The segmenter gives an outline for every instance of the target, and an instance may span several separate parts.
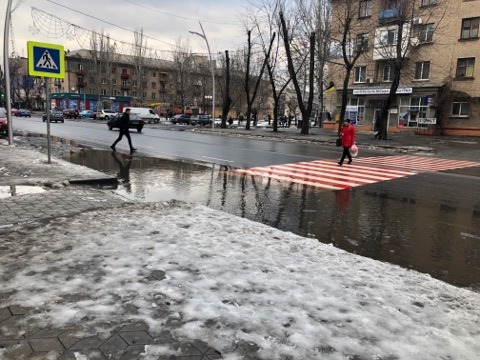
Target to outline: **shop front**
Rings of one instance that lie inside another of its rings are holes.
[[[80,111],[89,110],[111,109],[122,113],[125,107],[131,106],[131,97],[125,96],[100,96],[87,94],[69,93],[52,93],[50,97],[51,97],[53,107],[59,109],[76,109]]]

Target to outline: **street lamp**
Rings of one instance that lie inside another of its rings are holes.
[[[11,93],[10,86],[9,51],[9,45],[8,47],[9,39],[9,28],[11,17],[11,12],[12,0],[8,0],[4,28],[4,46],[3,50],[4,58],[5,89],[5,97],[7,114],[6,114],[8,122],[8,133],[9,145],[13,145],[13,131],[11,109]]]
[[[204,31],[203,27],[200,21],[199,20],[200,27],[202,31],[202,34],[199,33],[194,31],[189,31],[190,33],[198,36],[204,39],[206,43],[209,55],[209,58],[212,65],[212,129],[216,128],[215,127],[215,65],[213,61],[212,56],[207,38]]]

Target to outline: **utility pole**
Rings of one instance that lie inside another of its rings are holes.
[[[9,55],[9,45],[8,47],[9,39],[9,27],[11,19],[11,12],[12,0],[8,0],[7,5],[5,20],[4,29],[4,47],[3,51],[4,55],[5,91],[5,96],[7,115],[6,113],[8,124],[8,135],[9,145],[13,145],[13,131],[11,109],[11,99],[10,78]]]

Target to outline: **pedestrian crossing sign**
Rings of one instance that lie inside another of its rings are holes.
[[[27,42],[28,54],[28,69],[29,75],[34,76],[53,78],[65,78],[65,70],[64,49],[62,45],[51,44],[29,41]]]

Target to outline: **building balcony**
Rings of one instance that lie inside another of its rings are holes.
[[[395,19],[398,18],[401,14],[399,9],[394,8],[392,9],[387,9],[379,12],[378,15],[378,20],[381,21],[390,21]]]
[[[130,85],[121,85],[121,90],[127,91],[130,90]]]
[[[130,76],[129,75],[128,73],[122,73],[120,77],[121,77],[122,80],[128,80]]]
[[[78,81],[77,84],[77,88],[83,88],[87,86],[87,83],[84,81]]]
[[[86,73],[87,72],[83,69],[76,69],[76,74],[79,76],[84,76]]]

